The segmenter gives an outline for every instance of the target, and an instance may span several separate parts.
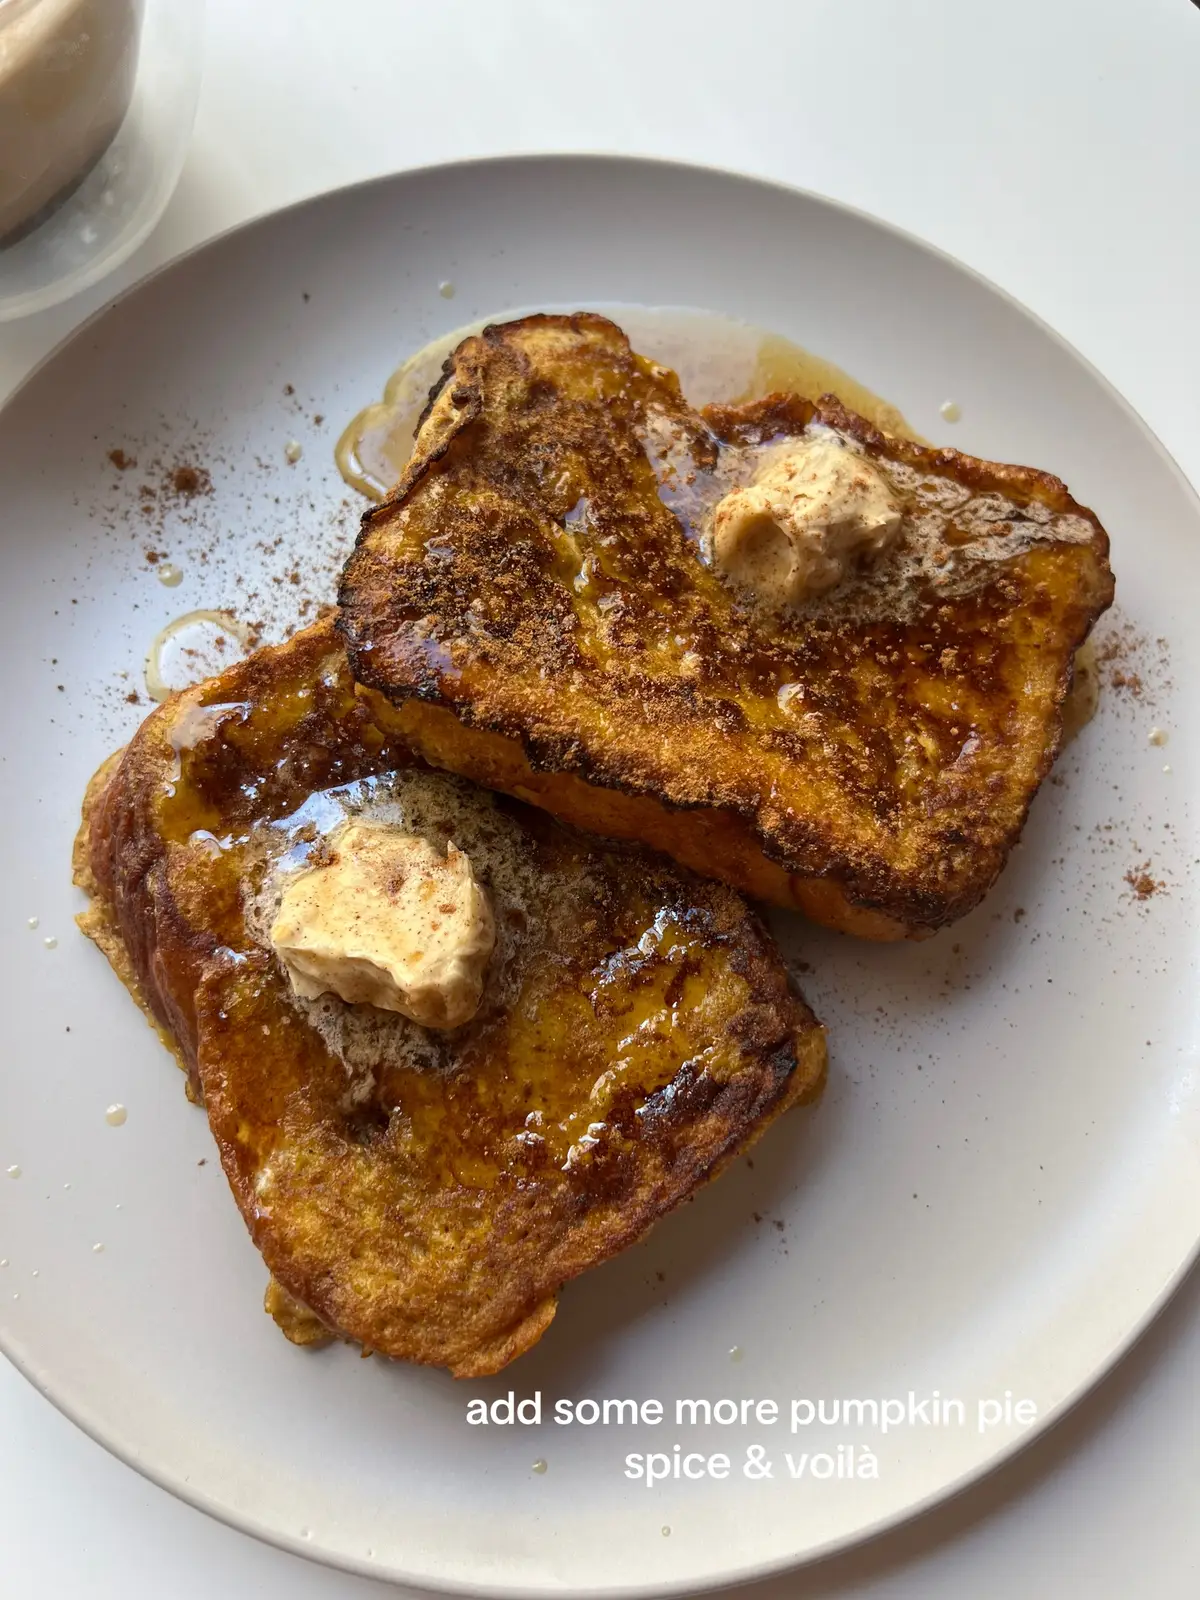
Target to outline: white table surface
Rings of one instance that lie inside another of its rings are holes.
[[[576,149],[648,153],[738,168],[834,195],[919,233],[996,280],[1059,329],[1124,392],[1198,484],[1200,480],[1200,9],[1179,0],[521,0],[209,0],[208,57],[194,145],[176,197],[156,234],[114,279],[70,305],[0,330],[0,396],[105,298],[190,246],[245,219],[313,193],[405,166],[495,152]],[[1076,1588],[1093,1600],[1195,1600],[1200,1591],[1200,1275],[1194,1274],[1138,1347],[1056,1430],[966,1495],[872,1545],[749,1593],[776,1600],[823,1596],[968,1600],[1058,1597]],[[329,1572],[258,1544],[171,1500],[82,1436],[0,1359],[0,1595],[3,1599],[272,1600],[357,1600],[398,1591]]]

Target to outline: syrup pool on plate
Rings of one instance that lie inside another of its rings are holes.
[[[886,432],[917,438],[897,408],[830,362],[782,336],[717,313],[691,309],[607,305],[594,307],[620,324],[639,353],[677,372],[684,395],[693,405],[743,403],[777,390],[814,398],[830,391]],[[401,362],[387,381],[381,400],[368,404],[351,419],[334,451],[340,472],[349,485],[372,500],[380,500],[400,476],[410,456],[417,424],[448,357],[462,340],[490,322],[501,321],[522,313],[501,313],[442,334]]]
[[[154,701],[162,703],[172,693],[222,671],[245,655],[254,642],[255,630],[227,611],[200,609],[185,613],[166,624],[152,640],[145,666],[146,691]]]

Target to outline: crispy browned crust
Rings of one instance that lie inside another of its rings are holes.
[[[110,900],[100,889],[92,869],[89,819],[125,754],[122,748],[105,761],[89,781],[82,808],[82,822],[74,842],[72,856],[73,882],[88,896],[88,905],[75,918],[77,925],[101,950],[165,1046],[188,1077],[187,1090],[189,1098],[196,1099],[195,1085],[188,1063],[174,1035],[159,1019],[141,982],[115,918]]]
[[[744,407],[691,411],[672,376],[638,357],[612,322],[586,314],[530,317],[464,340],[428,408],[411,463],[387,501],[368,513],[341,586],[342,622],[356,677],[396,703],[403,732],[429,760],[526,798],[579,825],[647,842],[748,892],[873,939],[925,934],[969,911],[998,875],[1057,751],[1074,653],[1113,594],[1106,533],[1057,478],[883,435],[828,395],[819,403],[777,395]],[[765,614],[742,603],[700,557],[697,506],[727,455],[816,426],[835,427],[885,464],[1008,503],[1017,555],[983,563],[959,527],[949,529],[957,587],[914,586],[893,614],[855,614],[834,595],[798,613]]]
[[[272,952],[254,942],[241,893],[252,864],[240,841],[264,820],[290,815],[313,791],[415,763],[380,698],[355,686],[332,622],[324,621],[158,708],[88,789],[76,858],[76,879],[93,899],[84,925],[175,1046],[201,1094],[237,1204],[276,1282],[267,1299],[292,1338],[319,1343],[322,1328],[389,1356],[442,1365],[461,1377],[492,1373],[534,1344],[553,1317],[560,1285],[621,1250],[755,1140],[781,1110],[818,1095],[825,1072],[824,1033],[791,987],[770,937],[737,895],[642,851],[599,845],[514,802],[498,802],[518,824],[545,880],[543,911],[557,931],[550,947],[530,935],[516,999],[443,1038],[440,1069],[388,1062],[369,1102],[347,1103],[347,1071],[293,1001]],[[529,1112],[543,1103],[558,1117],[587,1112],[598,1075],[631,1059],[593,1146],[565,1162],[551,1129],[537,1149],[521,1141]]]

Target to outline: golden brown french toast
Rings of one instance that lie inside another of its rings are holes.
[[[643,840],[698,871],[872,939],[925,935],[970,910],[998,875],[1057,750],[1074,653],[1113,596],[1107,536],[1055,477],[886,436],[827,396],[818,403],[778,394],[740,408],[690,409],[671,373],[638,356],[612,321],[583,314],[527,317],[466,339],[450,359],[425,415],[410,465],[386,501],[368,512],[340,588],[341,624],[356,678],[393,700],[405,735],[430,762],[511,793],[604,836]],[[733,582],[715,558],[726,497],[769,479],[782,454],[826,440],[896,507],[868,559],[859,552],[834,585],[774,605]]]
[[[148,717],[124,752],[103,766],[87,792],[75,876],[92,900],[81,920],[177,1053],[207,1113],[234,1196],[273,1277],[267,1306],[297,1343],[341,1335],[377,1352],[477,1375],[496,1371],[542,1336],[564,1282],[624,1248],[758,1137],[777,1113],[820,1092],[825,1066],[824,1034],[790,984],[771,938],[737,895],[636,847],[600,845],[536,810],[426,767],[410,750],[387,701],[355,685],[331,619],[175,697]],[[418,842],[439,861],[463,852],[489,901],[494,942],[473,1017],[454,1028],[424,1027],[391,1009],[298,992],[277,955],[280,907],[303,876],[335,866],[353,825]]]

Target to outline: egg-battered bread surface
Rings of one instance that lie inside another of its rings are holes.
[[[412,461],[386,502],[369,512],[341,585],[342,624],[355,676],[393,701],[401,730],[431,763],[516,795],[596,833],[650,843],[698,871],[867,938],[921,937],[971,910],[998,875],[1057,751],[1075,652],[1113,595],[1105,531],[1057,478],[883,435],[835,400],[776,395],[738,408],[691,409],[672,373],[638,356],[612,321],[587,313],[528,317],[467,338],[450,359],[420,428]]]
[[[353,682],[341,640],[329,619],[172,699],[149,716],[124,752],[103,766],[87,794],[74,869],[91,902],[81,920],[177,1054],[206,1110],[235,1199],[272,1275],[266,1305],[298,1344],[340,1335],[386,1355],[445,1366],[459,1376],[493,1373],[537,1341],[553,1317],[560,1286],[628,1245],[754,1140],[780,1111],[818,1095],[825,1069],[824,1033],[792,988],[771,938],[737,894],[638,848],[589,840],[541,812],[429,768],[412,752],[393,706]],[[315,898],[321,939],[302,939],[303,887],[357,851],[355,874],[334,887],[344,900],[391,893],[402,910],[386,940],[328,909],[336,894]],[[430,1027],[397,1010],[358,1000],[352,962],[367,961],[408,1002],[419,988]],[[461,988],[460,965],[471,951],[480,988],[461,1024],[429,999]],[[298,990],[277,945],[324,952]]]

